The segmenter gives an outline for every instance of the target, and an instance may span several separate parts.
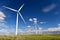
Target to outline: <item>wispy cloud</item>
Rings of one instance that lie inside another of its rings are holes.
[[[0,21],[3,21],[5,18],[6,17],[4,13],[0,11]]]
[[[7,34],[8,32],[7,26],[8,27],[6,24],[6,20],[5,22],[6,15],[1,11],[0,12],[0,34],[2,35],[3,34]]]
[[[32,26],[27,26],[29,28]]]
[[[37,18],[30,18],[29,20],[30,22],[34,22],[34,24],[37,24],[38,21]]]
[[[56,27],[44,29],[40,27],[38,28],[40,29],[35,30],[34,28],[31,32],[31,28],[29,31],[29,29],[24,32],[28,34],[29,33],[33,34],[31,33],[35,34],[36,30],[38,34],[50,34],[57,33],[55,34],[60,33],[60,26],[58,27]]]
[[[1,29],[0,31],[0,35],[8,35],[9,33],[7,29]]]
[[[32,17],[31,19],[30,17],[29,21],[33,21]]]
[[[6,15],[1,11],[0,12],[0,27],[7,27],[7,26],[5,22]]]
[[[43,12],[48,12],[52,10],[56,7],[56,3],[55,5],[54,3],[42,9]]]
[[[40,22],[40,24],[46,24],[46,22]]]
[[[37,21],[37,18],[33,18],[34,21]]]
[[[53,28],[49,28],[46,30],[43,31],[52,31],[50,32],[55,31],[60,31],[60,27],[57,27]]]
[[[60,26],[60,24],[57,25]]]

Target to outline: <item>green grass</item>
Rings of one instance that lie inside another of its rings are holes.
[[[36,34],[38,35],[33,34],[31,35],[16,35],[18,36],[10,35],[2,35],[0,36],[0,40],[60,40],[60,34]]]

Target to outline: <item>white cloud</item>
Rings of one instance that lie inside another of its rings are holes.
[[[60,26],[60,24],[57,25]]]
[[[30,17],[29,21],[33,21],[32,17],[31,19]]]
[[[8,30],[4,29],[1,29],[0,32],[6,32]]]
[[[21,32],[23,32],[23,30],[18,30]]]
[[[0,11],[0,17],[6,17],[4,13]]]
[[[28,20],[35,23],[33,24],[37,24],[38,20],[37,22],[37,18],[31,18]]]
[[[4,23],[0,23],[0,27],[5,27],[6,29],[7,25]]]
[[[0,31],[0,35],[8,35],[9,33],[7,29],[1,29]]]
[[[37,24],[37,21],[34,21],[34,24]]]
[[[34,25],[35,24],[37,24],[38,20],[37,22],[37,18],[33,18]]]
[[[9,28],[11,29],[7,29],[9,30],[9,34],[15,34],[16,30],[13,28]],[[18,30],[18,32],[19,32],[19,31]]]
[[[42,28],[40,26],[38,30],[42,30]]]
[[[0,17],[1,22],[3,20],[5,19],[2,17]]]
[[[39,29],[37,31],[41,33],[42,32],[42,28],[40,26]]]
[[[34,21],[37,21],[37,18],[33,18]]]
[[[5,18],[6,17],[4,13],[0,11],[0,21],[3,21]]]
[[[38,30],[32,29],[34,30],[30,29],[26,30],[18,29],[18,33],[21,34],[35,34],[37,30],[37,32],[38,34],[49,33],[59,32],[60,31],[60,27],[49,28],[44,30],[43,30],[40,26]],[[13,31],[13,33],[14,33],[14,32]]]
[[[50,32],[55,31],[60,31],[60,27],[57,27],[53,28],[49,28],[43,31],[52,31]]]
[[[6,15],[1,11],[0,12],[0,27],[7,27],[5,19]]]
[[[42,9],[43,12],[48,12],[55,8],[56,6],[56,4],[52,4]]]
[[[0,12],[0,34],[8,34],[9,33],[7,28],[8,26],[7,27],[5,19],[6,15],[1,11]]]
[[[40,24],[46,24],[46,22],[40,22]]]
[[[60,34],[60,27],[53,27],[55,28],[50,28],[43,30],[42,29],[42,34]]]
[[[27,26],[29,28],[32,26]]]

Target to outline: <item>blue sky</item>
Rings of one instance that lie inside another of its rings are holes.
[[[37,26],[39,30],[39,26],[40,27],[44,30],[51,28],[56,28],[57,27],[58,28],[59,23],[60,25],[60,0],[0,0],[0,12],[3,12],[1,13],[0,14],[1,18],[0,19],[1,20],[0,23],[0,30],[5,29],[3,30],[7,29],[10,33],[10,29],[13,30],[14,29],[15,31],[16,17],[16,12],[14,12],[5,8],[1,7],[4,6],[10,7],[17,10],[18,10],[21,5],[24,4],[25,4],[21,11],[20,11],[24,18],[26,22],[26,23],[25,25],[20,16],[19,17],[19,29],[25,30],[26,28],[27,30],[27,26],[31,26],[34,27],[33,23],[34,25],[34,23],[29,21],[30,18],[37,18],[38,22]],[[4,16],[1,16],[2,15]],[[2,27],[2,25],[3,25],[3,26]]]

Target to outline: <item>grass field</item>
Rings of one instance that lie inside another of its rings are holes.
[[[42,34],[44,35],[39,34],[37,35],[34,34],[30,35],[19,35],[15,36],[11,35],[0,35],[0,40],[60,40],[60,34]]]

